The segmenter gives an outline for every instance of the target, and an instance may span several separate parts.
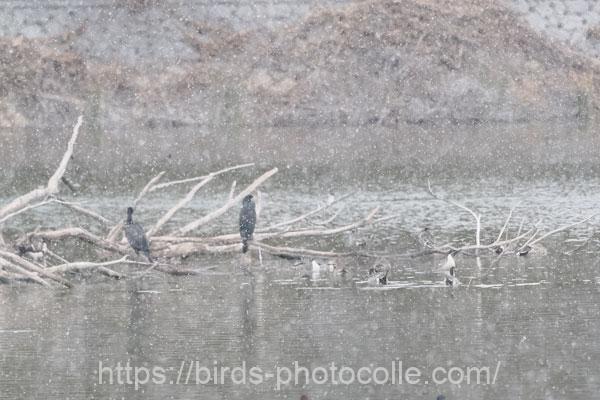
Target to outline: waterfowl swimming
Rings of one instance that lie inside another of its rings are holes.
[[[441,272],[447,272],[451,269],[456,267],[456,265],[452,252],[447,255],[447,257],[445,263],[440,267],[438,271]]]
[[[313,273],[317,273],[321,272],[321,266],[316,260],[312,260],[311,264],[312,270]]]
[[[381,264],[377,264],[369,269],[368,282],[371,285],[385,285],[388,283],[387,279],[387,275],[390,268],[386,268]]]
[[[313,259],[311,262],[311,272],[310,279],[315,280],[319,280],[321,271],[325,271],[325,270],[317,261]]]
[[[134,223],[132,217],[134,211],[132,207],[127,207],[127,218],[126,223],[124,228],[126,237],[129,244],[137,254],[141,253],[145,255],[149,262],[153,262],[152,258],[150,257],[149,244],[144,231],[143,227],[138,223]]]
[[[456,278],[455,271],[456,268],[453,265],[448,272],[446,272],[445,280],[445,284],[448,286],[457,286],[459,283],[458,279]]]
[[[346,271],[344,267],[339,265],[335,261],[331,260],[329,261],[328,262],[328,268],[330,273],[338,275],[342,275],[346,274]]]
[[[428,227],[426,227],[418,234],[418,239],[422,247],[426,249],[430,249],[434,247],[434,238],[431,232]]]
[[[255,204],[253,200],[253,196],[250,194],[243,198],[239,219],[240,234],[242,241],[242,252],[246,253],[248,249],[248,241],[252,240],[253,234],[255,229],[256,221],[256,209]]]
[[[367,246],[367,242],[364,237],[360,236],[357,228],[356,228],[349,231],[345,239],[346,245],[350,247],[359,247],[363,248]]]
[[[451,286],[455,286],[459,283],[456,277],[456,263],[453,254],[458,253],[455,251],[448,253],[445,263],[436,271],[438,272],[445,273],[445,281],[446,285]]]
[[[532,249],[532,247],[528,245],[524,245],[517,253],[517,255],[522,256],[526,256]]]
[[[329,272],[334,272],[336,268],[336,263],[334,261],[330,260],[327,263],[327,265]]]
[[[335,197],[333,193],[331,191],[328,195],[327,201],[327,205],[329,206],[333,204],[335,201]]]
[[[25,256],[36,261],[43,260],[46,253],[48,249],[45,241],[42,240],[37,243],[22,242],[15,245],[15,248],[20,256]]]

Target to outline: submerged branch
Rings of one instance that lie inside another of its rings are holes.
[[[48,271],[53,272],[59,272],[63,273],[72,270],[77,270],[97,268],[109,266],[122,263],[127,260],[127,255],[117,260],[115,260],[104,262],[73,262],[59,265],[47,268]]]

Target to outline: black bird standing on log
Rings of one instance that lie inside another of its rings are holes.
[[[150,257],[149,244],[144,231],[143,227],[138,223],[134,223],[132,217],[134,211],[132,207],[127,207],[127,218],[125,226],[125,235],[128,241],[128,242],[137,255],[140,252],[145,255],[149,262],[153,262],[152,258]]]
[[[255,204],[253,200],[253,196],[249,194],[250,195],[245,196],[243,200],[239,218],[240,234],[242,241],[243,246],[241,252],[246,253],[248,249],[248,241],[251,240],[255,229],[256,221],[256,211]]]

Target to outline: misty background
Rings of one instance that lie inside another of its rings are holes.
[[[429,175],[536,177],[542,175],[598,174],[598,139],[593,127],[598,114],[598,63],[600,7],[595,1],[400,1],[256,1],[52,0],[48,2],[11,0],[0,3],[0,114],[2,182],[16,190],[36,184],[54,170],[78,114],[86,118],[69,173],[69,180],[113,186],[126,179],[145,179],[161,170],[180,176],[240,162],[256,162],[260,166],[277,166],[293,174],[352,180],[416,178],[420,183]]]

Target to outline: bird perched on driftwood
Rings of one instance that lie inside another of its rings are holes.
[[[139,223],[134,223],[132,217],[134,211],[132,207],[127,207],[127,218],[124,230],[125,230],[125,235],[127,239],[130,246],[132,247],[136,254],[143,253],[151,264],[153,261],[150,255],[149,244],[143,228]]]
[[[251,193],[243,198],[241,210],[239,220],[240,234],[242,241],[242,252],[246,253],[248,249],[248,241],[252,240],[253,234],[255,229],[256,221],[256,207]]]

